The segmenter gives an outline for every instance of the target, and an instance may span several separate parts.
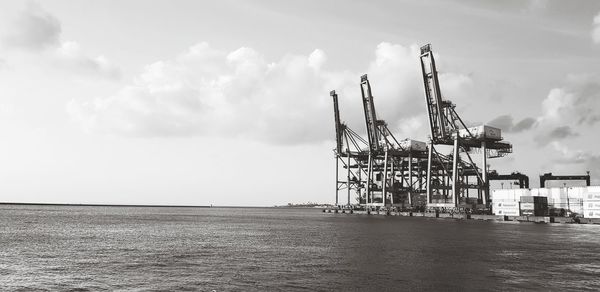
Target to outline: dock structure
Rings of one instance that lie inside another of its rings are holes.
[[[434,55],[431,49],[432,45],[428,44],[420,48],[420,61],[427,105],[430,130],[427,176],[427,201],[429,206],[436,207],[457,208],[462,202],[469,203],[472,197],[477,199],[476,209],[489,210],[490,205],[489,194],[489,181],[487,163],[488,158],[502,157],[512,152],[512,144],[503,140],[500,129],[484,125],[473,127],[468,127],[455,110],[456,105],[442,96]],[[480,152],[482,158],[480,168],[476,164],[471,155],[474,152]],[[434,169],[435,160],[443,163],[450,160],[452,161],[451,165],[438,169]],[[450,153],[444,157],[438,150],[441,145],[451,149]]]
[[[340,199],[340,191],[346,190],[347,200],[345,206],[352,206],[352,195],[360,197],[361,191],[367,183],[367,168],[369,153],[366,149],[368,145],[367,141],[341,121],[339,110],[339,105],[338,96],[335,90],[329,92],[333,100],[335,125],[336,145],[334,151],[336,163],[336,190],[335,205],[339,207],[343,205]]]
[[[529,187],[529,177],[526,175],[522,173],[518,172],[513,172],[510,174],[500,174],[495,171],[496,170],[491,170],[488,174],[488,180],[491,181],[508,181],[515,182],[515,184],[518,184],[519,188],[524,189],[522,188],[528,189]]]
[[[410,206],[417,206],[424,205],[421,198],[424,191],[425,165],[427,145],[423,142],[407,139],[399,141],[390,130],[386,121],[377,118],[373,93],[367,74],[361,77],[360,84],[368,142],[367,181],[364,193],[364,203],[361,197],[361,204],[370,207],[376,206],[383,207],[397,207],[406,208]]]
[[[540,187],[542,188],[546,187],[546,182],[549,181],[572,181],[574,180],[585,181],[587,187],[591,185],[591,181],[590,172],[588,171],[586,175],[554,175],[551,173],[545,173],[544,175],[540,175]]]
[[[363,138],[341,121],[338,96],[335,90],[330,92],[334,106],[336,145],[335,151],[336,165],[336,198],[335,205],[339,207],[359,205],[368,209],[377,208],[413,209],[417,208],[450,209],[464,210],[477,209],[483,212],[489,209],[489,179],[508,178],[501,176],[488,177],[487,158],[502,157],[512,152],[512,145],[502,139],[499,129],[484,125],[477,127],[467,127],[455,110],[456,105],[442,96],[434,57],[430,45],[422,46],[420,57],[430,129],[430,141],[427,143],[410,139],[398,140],[389,128],[385,120],[379,119],[376,112],[373,91],[367,75],[361,76],[360,85],[367,137]],[[482,154],[481,168],[477,166],[470,154],[477,151]],[[343,204],[340,196],[340,192],[345,190],[347,198]],[[449,148],[450,153],[443,153],[444,147]],[[352,200],[353,193],[357,201]]]
[[[581,219],[600,219],[600,187],[590,187],[590,175],[564,175],[558,176],[547,173],[540,177],[541,188],[537,190],[529,189],[529,177],[517,171],[507,174],[501,174],[488,168],[488,159],[503,157],[513,152],[512,144],[503,139],[500,129],[486,125],[467,126],[456,110],[456,105],[442,95],[438,73],[431,45],[421,46],[419,57],[422,73],[430,135],[428,143],[410,139],[398,140],[386,122],[377,115],[373,90],[367,75],[360,76],[361,98],[366,129],[366,139],[351,129],[341,120],[338,95],[335,90],[330,92],[333,101],[336,142],[334,151],[336,163],[336,187],[335,208],[329,210],[354,213],[415,214],[430,217],[433,213],[437,217],[470,218],[474,216],[502,216],[503,220],[513,215],[519,221],[538,220],[541,215],[557,216],[542,220],[572,222]],[[551,180],[584,180],[588,189],[567,189],[564,183],[565,191],[545,189],[545,183]],[[490,181],[510,181],[510,187],[505,190],[494,190],[493,199],[490,195]],[[475,163],[475,154],[480,155],[480,164]],[[578,209],[578,202],[586,205]],[[563,220],[565,215],[573,218]],[[513,184],[520,187],[513,190]],[[522,218],[534,214],[532,218]]]

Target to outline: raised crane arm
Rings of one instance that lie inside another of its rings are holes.
[[[449,130],[450,123],[446,118],[444,112],[445,105],[450,105],[449,101],[445,103],[442,99],[434,56],[431,50],[431,45],[428,44],[420,48],[421,53],[420,58],[423,78],[428,111],[429,115],[431,137],[434,142],[446,139],[450,135]]]
[[[361,77],[361,89],[363,104],[365,115],[366,126],[369,145],[371,151],[380,151],[379,138],[379,133],[377,129],[377,119],[374,106],[373,97],[371,91],[371,87],[366,74]]]
[[[341,122],[340,117],[337,93],[333,89],[330,93],[333,99],[334,109],[335,126],[336,142],[336,149],[338,154],[343,152],[343,134],[345,126],[346,125]]]

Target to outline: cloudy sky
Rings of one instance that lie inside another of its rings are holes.
[[[21,202],[106,203],[124,204],[269,205],[311,201],[330,202],[334,201],[333,116],[329,90],[339,91],[342,117],[358,133],[364,133],[359,84],[361,74],[369,73],[379,117],[385,119],[399,138],[427,139],[428,127],[417,49],[431,42],[438,59],[443,95],[457,104],[458,113],[470,124],[488,123],[503,128],[504,137],[514,144],[514,154],[507,158],[490,160],[491,167],[502,172],[520,171],[530,175],[534,186],[540,173],[581,173],[589,169],[597,185],[600,181],[600,1],[481,1],[196,1],[1,1],[0,11],[0,201]]]

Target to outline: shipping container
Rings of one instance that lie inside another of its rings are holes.
[[[534,208],[534,203],[525,202],[521,202],[520,205],[521,210],[533,210]]]
[[[427,145],[425,142],[414,140],[409,139],[405,139],[405,140],[400,141],[400,145],[403,149],[407,150],[420,151],[427,151]]]
[[[525,196],[521,196],[520,198],[520,202],[528,203],[545,204],[547,205],[548,201],[548,198],[546,197]]]
[[[588,186],[587,189],[588,193],[595,193],[600,194],[600,186]]]
[[[530,194],[530,190],[528,189],[497,189],[492,191],[491,198],[492,201],[507,200],[509,200],[518,202],[519,201],[521,196],[529,196]]]
[[[468,138],[473,137],[477,139],[481,139],[502,140],[501,133],[501,129],[485,125],[479,125],[481,126],[466,128],[468,129],[460,129],[458,133],[460,137],[464,138]]]
[[[588,196],[584,199],[587,201],[600,201],[600,193],[596,193],[588,192],[587,195]]]
[[[600,218],[600,209],[585,209],[583,212],[583,217],[586,218]]]
[[[504,202],[500,201],[502,202],[495,202],[494,201],[493,206],[496,206],[498,208],[519,208],[519,202],[509,201]]]
[[[497,215],[514,216],[520,216],[520,211],[517,209],[501,209],[494,211],[494,214]]]
[[[566,195],[570,198],[582,199],[587,197],[588,195],[588,187],[570,187],[565,191],[567,192]]]

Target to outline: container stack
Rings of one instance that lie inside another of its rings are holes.
[[[529,189],[501,189],[499,190],[494,190],[492,193],[492,210],[495,215],[516,216],[520,216],[520,198],[523,196],[531,196]]]
[[[586,218],[600,218],[600,186],[591,186],[587,188],[587,195],[583,199],[583,216]]]
[[[548,216],[549,212],[548,205],[548,198],[539,196],[520,196],[520,216]]]
[[[582,187],[554,188],[535,188],[530,190],[531,196],[538,197],[546,197],[550,216],[563,216],[578,215],[587,218],[600,218],[600,186],[580,186]]]
[[[459,199],[459,207],[462,208],[466,208],[475,209],[477,204],[480,203],[478,199],[477,198],[469,197],[462,197],[460,198]]]
[[[550,215],[555,216],[565,216],[573,214],[583,214],[583,201],[586,196],[587,198],[587,187],[570,187],[568,188],[546,188],[532,189],[531,192],[532,196],[547,197]]]

